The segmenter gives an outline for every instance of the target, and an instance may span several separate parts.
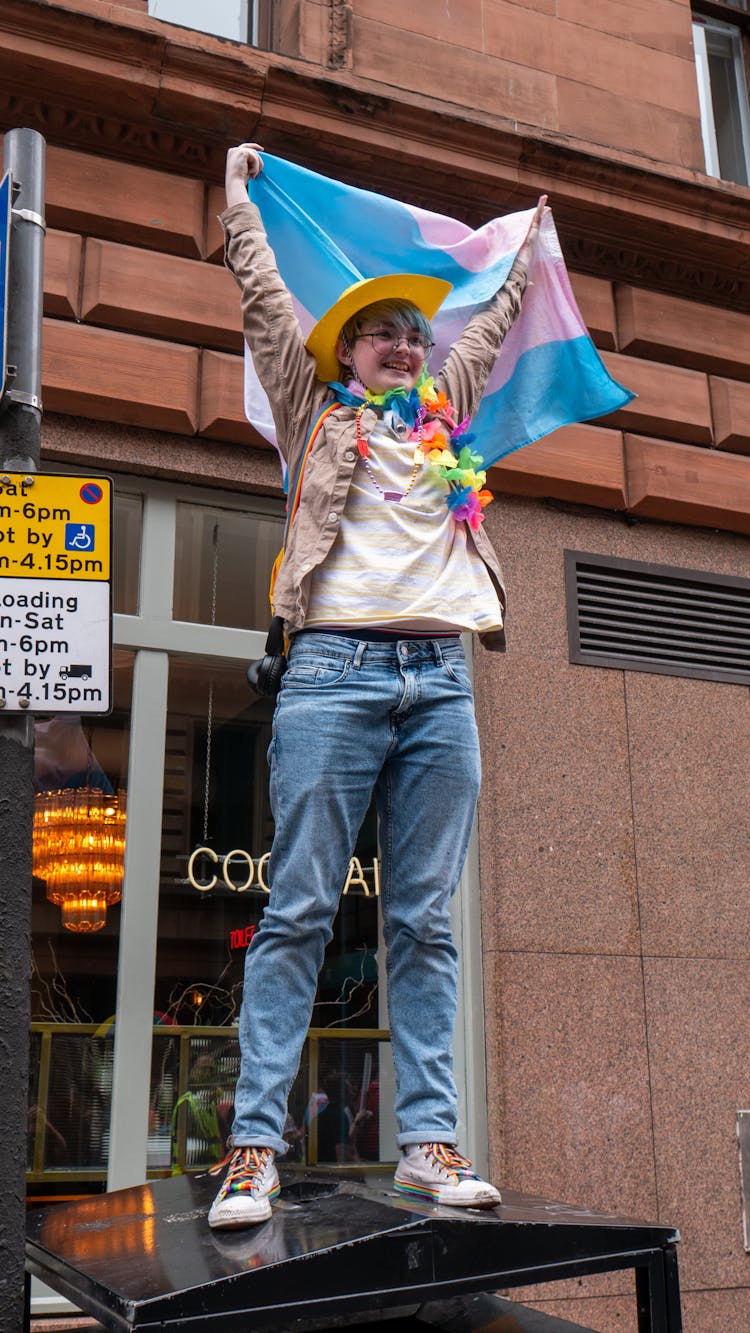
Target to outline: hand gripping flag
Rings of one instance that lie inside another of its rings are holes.
[[[357,280],[392,273],[418,273],[446,279],[454,286],[432,324],[436,345],[429,363],[435,372],[474,312],[481,308],[502,286],[531,223],[533,209],[494,219],[474,231],[456,220],[327,178],[264,152],[262,173],[248,184],[250,199],[257,204],[283,280],[292,296],[304,336],[347,287]],[[505,339],[471,428],[476,436],[472,446],[487,466],[562,426],[609,414],[635,397],[609,375],[587,331],[573,295],[550,210],[545,211],[520,314]],[[246,414],[262,435],[275,443],[272,413],[246,352]]]

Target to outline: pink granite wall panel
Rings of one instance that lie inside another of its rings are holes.
[[[509,592],[508,653],[504,659],[477,649],[475,670],[485,775],[479,818],[491,1161],[499,1184],[653,1217],[681,1227],[680,1260],[687,1329],[708,1333],[745,1328],[749,1309],[747,1257],[742,1248],[735,1113],[750,1103],[749,987],[750,931],[745,908],[750,841],[750,696],[745,686],[568,664],[563,565],[565,548],[750,577],[750,548],[744,536],[647,522],[631,526],[592,511],[501,496],[486,518],[503,560]],[[616,1278],[526,1289],[517,1295],[602,1333],[635,1332],[633,1313]]]

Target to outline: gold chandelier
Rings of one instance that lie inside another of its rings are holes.
[[[60,907],[63,925],[68,930],[79,933],[90,933],[100,930],[105,924],[107,907],[119,901],[122,893],[126,812],[126,793],[121,790],[114,794],[107,794],[99,788],[85,787],[40,792],[35,796],[33,874],[46,881],[46,897]]]

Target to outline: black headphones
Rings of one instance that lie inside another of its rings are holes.
[[[274,616],[271,623],[265,646],[264,656],[251,662],[247,670],[247,680],[254,692],[260,696],[273,698],[277,695],[283,675],[287,667],[287,659],[283,652],[284,642],[284,617]]]

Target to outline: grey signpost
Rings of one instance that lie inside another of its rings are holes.
[[[9,171],[5,173],[0,184],[0,318],[2,322],[0,328],[0,401],[3,396],[6,384],[7,372],[7,334],[9,259],[10,249],[10,232],[12,209],[12,179]]]
[[[4,1204],[0,1212],[0,1333],[18,1333],[24,1318],[25,1191],[30,1005],[32,854],[34,795],[34,714],[104,714],[111,708],[111,481],[102,477],[41,474],[41,353],[44,237],[45,141],[36,131],[17,128],[4,136],[4,175],[0,184],[0,533],[0,937],[0,1174]],[[40,616],[39,608],[54,608],[54,614]]]
[[[0,1011],[3,1016],[0,1034],[0,1175],[3,1188],[3,1206],[0,1210],[0,1333],[16,1333],[23,1327],[26,1135],[28,1111],[29,998],[33,801],[34,791],[32,715],[0,713]],[[45,141],[35,130],[17,129],[5,135],[4,154],[6,217],[0,223],[3,251],[3,350],[3,392],[0,404],[0,477],[7,471],[33,474],[39,468],[41,427],[41,350],[45,169]]]

